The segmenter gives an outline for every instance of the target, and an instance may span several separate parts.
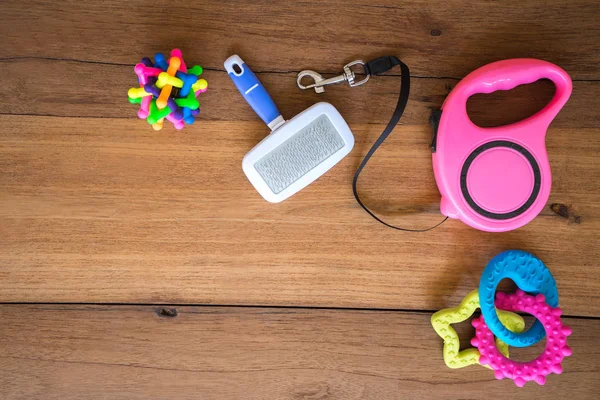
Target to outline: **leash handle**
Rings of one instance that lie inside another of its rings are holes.
[[[467,114],[467,100],[472,96],[479,93],[491,93],[497,91],[508,91],[520,85],[529,84],[544,78],[549,79],[555,86],[556,90],[552,99],[542,110],[520,122],[532,124],[547,128],[568,100],[572,91],[572,82],[568,74],[560,67],[544,60],[525,58],[498,61],[484,66],[472,72],[459,82],[452,91],[444,104],[444,110],[453,116],[453,127],[462,124],[473,125]]]

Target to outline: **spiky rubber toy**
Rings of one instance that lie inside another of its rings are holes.
[[[476,331],[476,336],[471,340],[471,344],[478,348],[481,355],[479,361],[483,365],[490,365],[497,379],[509,378],[513,380],[518,387],[523,387],[527,381],[534,381],[540,385],[544,385],[546,381],[546,376],[552,373],[558,374],[562,373],[562,364],[563,358],[571,355],[572,351],[567,344],[567,338],[572,332],[571,328],[562,324],[560,317],[562,310],[548,305],[545,300],[545,296],[541,294],[534,296],[529,295],[520,290],[513,294],[497,293],[495,305],[498,309],[515,312],[522,312],[530,314],[541,322],[546,332],[546,344],[543,353],[534,360],[525,363],[509,360],[496,347],[493,334],[485,323],[482,316],[471,321]]]

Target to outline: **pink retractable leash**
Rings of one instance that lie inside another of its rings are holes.
[[[441,212],[448,217],[456,218],[477,229],[496,232],[513,230],[527,224],[540,213],[547,201],[551,187],[551,172],[545,145],[545,136],[549,125],[567,101],[572,91],[572,82],[565,71],[552,63],[535,59],[512,59],[492,63],[476,70],[460,81],[445,100],[434,140],[433,164],[436,181],[442,197]],[[541,111],[519,122],[504,126],[491,128],[479,128],[468,117],[466,107],[467,99],[477,93],[489,93],[499,90],[509,90],[519,85],[531,83],[544,78],[550,79],[556,86],[555,96]]]
[[[367,78],[359,83],[365,83],[369,76],[378,75],[398,65],[401,70],[402,82],[397,105],[388,124],[363,159],[353,179],[353,191],[358,204],[371,216],[379,222],[391,228],[403,231],[426,232],[438,226],[448,218],[456,218],[477,229],[496,232],[512,230],[523,226],[540,213],[548,199],[551,186],[551,173],[545,146],[545,136],[549,125],[567,101],[572,91],[571,79],[565,71],[552,63],[535,59],[514,59],[495,62],[477,69],[460,81],[447,97],[440,111],[434,111],[431,117],[434,133],[432,144],[434,174],[442,197],[440,210],[447,218],[432,227],[421,229],[411,229],[394,226],[383,220],[367,207],[360,198],[357,187],[359,176],[378,148],[382,145],[398,123],[408,102],[410,89],[410,72],[408,66],[393,56],[379,58],[366,63],[358,62],[364,66]],[[519,85],[532,83],[543,78],[550,79],[556,86],[555,96],[541,111],[519,122],[504,126],[491,128],[482,128],[475,125],[467,115],[466,103],[470,96],[479,93],[489,93],[499,90],[509,90]],[[354,73],[348,69],[341,77],[325,79],[315,72],[309,70],[299,73],[298,84],[301,89],[315,88],[318,94],[324,91],[323,85],[347,81],[354,87]],[[315,78],[315,85],[303,86],[299,81],[306,75]]]

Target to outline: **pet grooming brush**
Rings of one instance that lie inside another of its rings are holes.
[[[352,150],[354,143],[353,134],[342,116],[331,104],[323,102],[315,104],[286,122],[267,92],[256,76],[238,55],[233,55],[226,60],[224,64],[226,70],[243,97],[271,130],[270,134],[245,155],[242,163],[243,171],[257,191],[268,201],[274,203],[281,202],[312,183],[336,164]]]

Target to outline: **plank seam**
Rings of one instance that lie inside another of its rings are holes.
[[[5,62],[23,60],[40,60],[64,62],[69,62],[104,65],[119,66],[126,66],[133,67],[135,64],[86,60],[70,58],[49,57],[41,56],[16,56],[12,57],[8,57],[0,58],[0,62]],[[421,79],[456,80],[457,81],[463,79],[459,77],[441,76],[413,75],[410,78]],[[301,71],[291,70],[252,70],[257,74],[296,74]],[[580,79],[572,78],[572,82],[599,82],[600,79]],[[202,69],[209,71],[227,73],[224,69],[209,67],[205,67]],[[320,71],[324,75],[335,75],[339,73],[339,71],[327,72],[329,71]],[[397,77],[401,74],[393,73],[387,73],[382,76]],[[356,73],[356,75],[365,75],[360,73]]]
[[[0,306],[6,305],[25,306],[36,305],[45,306],[105,306],[124,307],[128,306],[133,307],[152,307],[156,308],[175,307],[229,308],[269,309],[317,310],[332,311],[355,311],[378,312],[410,313],[413,314],[433,314],[439,310],[415,309],[389,308],[353,307],[315,306],[260,305],[226,304],[181,303],[147,303],[97,302],[0,302]],[[600,316],[584,316],[564,314],[561,317],[583,320],[600,320]]]

